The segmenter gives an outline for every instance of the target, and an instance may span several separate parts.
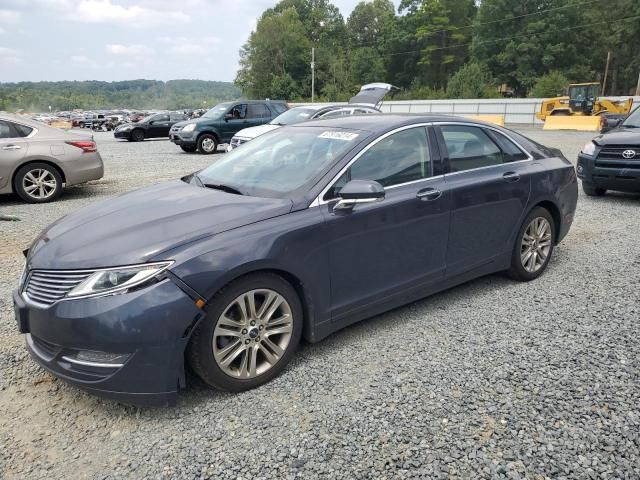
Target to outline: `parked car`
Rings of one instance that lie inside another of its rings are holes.
[[[186,115],[179,113],[160,113],[151,115],[135,123],[126,123],[115,128],[114,133],[115,138],[138,142],[148,138],[159,138],[168,137],[171,127],[187,118]]]
[[[577,202],[577,182],[574,167],[558,150],[546,148],[512,131],[489,124],[451,117],[367,115],[300,123],[270,132],[231,152],[198,173],[111,199],[64,217],[44,231],[28,250],[24,272],[13,297],[18,326],[34,359],[54,375],[94,393],[134,404],[175,403],[179,387],[185,387],[184,358],[207,384],[230,392],[258,387],[279,374],[292,357],[301,338],[314,343],[347,325],[483,275],[506,270],[517,280],[535,280],[546,270],[555,246],[569,232]]]
[[[591,196],[602,196],[609,190],[628,192],[640,192],[640,107],[638,107],[621,123],[615,128],[596,137],[585,145],[578,157],[577,173],[582,182],[582,187],[585,194]]]
[[[393,85],[384,83],[373,83],[362,86],[358,94],[350,99],[347,105],[307,105],[298,107],[282,114],[267,124],[255,127],[251,127],[241,130],[234,135],[226,149],[230,151],[242,144],[262,134],[280,127],[314,119],[365,114],[381,113],[379,108],[386,95],[393,90],[398,90]]]
[[[263,134],[274,130],[283,126],[292,125],[303,121],[324,118],[332,118],[344,116],[381,113],[379,109],[369,106],[335,105],[306,105],[293,108],[283,113],[267,124],[246,128],[240,131],[233,136],[227,148],[227,152]]]
[[[63,185],[68,186],[102,178],[104,171],[103,162],[92,136],[70,133],[39,122],[4,114],[0,116],[0,194],[15,193],[25,201],[31,203],[42,203],[51,201],[61,196]]]
[[[197,151],[203,154],[211,154],[216,152],[219,145],[230,142],[231,138],[240,130],[249,127],[263,125],[287,110],[288,106],[285,102],[277,101],[244,100],[236,102],[227,102],[219,104],[198,118],[177,123],[170,130],[170,140],[181,147],[185,152],[193,152]]]

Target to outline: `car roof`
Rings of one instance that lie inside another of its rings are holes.
[[[480,126],[487,126],[496,127],[496,125],[485,122],[455,116],[441,115],[390,114],[380,114],[378,115],[361,115],[340,117],[329,119],[319,119],[292,125],[290,126],[296,128],[312,125],[329,128],[341,128],[375,132],[385,131],[409,125],[416,124],[435,122],[471,123]]]
[[[40,122],[36,121],[24,116],[16,115],[5,113],[0,113],[0,119],[23,124],[35,128],[40,128],[44,125],[47,125]]]

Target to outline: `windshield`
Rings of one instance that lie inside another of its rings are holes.
[[[214,119],[221,118],[226,111],[228,110],[232,103],[221,103],[212,108],[202,115],[202,118],[210,118]]]
[[[319,109],[315,108],[293,108],[283,113],[270,122],[273,125],[289,125],[302,122],[310,118]]]
[[[279,129],[260,136],[226,154],[219,160],[199,173],[198,177],[203,184],[230,187],[245,195],[274,198],[289,198],[293,192],[310,186],[337,159],[350,150],[368,134],[361,131],[312,126],[299,126]]]
[[[628,116],[622,124],[624,127],[640,128],[640,107],[638,107]]]

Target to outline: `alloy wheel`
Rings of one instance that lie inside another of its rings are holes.
[[[541,269],[545,264],[552,248],[552,228],[548,220],[542,217],[535,217],[527,227],[523,235],[521,246],[521,259],[522,265],[527,272],[534,273]]]
[[[57,188],[57,180],[51,172],[45,169],[34,169],[27,172],[22,181],[22,186],[25,193],[34,199],[41,200],[51,197],[55,192]]]
[[[204,151],[208,153],[212,152],[216,147],[216,142],[211,138],[206,138],[204,139],[203,139],[201,144]]]
[[[218,320],[213,335],[213,350],[215,361],[225,374],[239,379],[252,379],[268,371],[281,359],[288,347],[293,333],[293,317],[291,307],[282,295],[270,289],[250,290],[239,296],[228,305]]]

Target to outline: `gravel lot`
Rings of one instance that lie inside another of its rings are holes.
[[[616,194],[596,199],[580,197],[577,217],[570,234],[560,245],[545,276],[529,284],[515,283],[499,275],[484,278],[350,327],[315,345],[303,345],[290,367],[278,379],[254,391],[232,395],[211,391],[192,376],[176,408],[142,410],[94,398],[49,376],[31,361],[15,328],[10,295],[23,263],[21,252],[42,228],[57,218],[98,200],[197,170],[216,158],[186,154],[166,141],[148,141],[141,144],[119,143],[109,133],[95,135],[107,167],[104,180],[70,189],[57,203],[37,206],[22,204],[14,197],[0,197],[0,213],[19,216],[23,221],[0,223],[0,478],[514,478],[640,478],[640,196]],[[544,144],[560,148],[573,160],[590,134],[550,133],[530,129],[523,132]]]

